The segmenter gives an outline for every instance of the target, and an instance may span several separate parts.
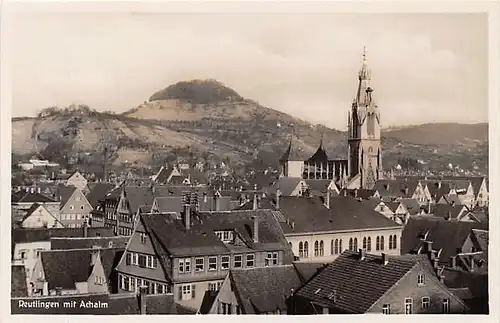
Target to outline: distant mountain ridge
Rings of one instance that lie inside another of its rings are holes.
[[[264,107],[254,101],[242,97],[234,90],[215,80],[193,80],[179,82],[153,94],[147,102],[122,114],[115,114],[95,111],[85,106],[76,106],[63,109],[45,109],[37,118],[13,118],[12,148],[15,154],[29,154],[38,151],[81,162],[82,158],[91,158],[91,162],[102,163],[102,150],[109,149],[112,161],[117,165],[125,162],[152,165],[162,164],[165,158],[173,158],[172,154],[189,157],[201,156],[205,159],[225,159],[242,164],[260,159],[264,162],[275,162],[287,147],[291,132],[295,134],[295,139],[304,150],[312,154],[317,149],[321,136],[331,157],[346,158],[346,137],[345,132],[309,123],[282,112]],[[448,155],[471,162],[467,156],[472,156],[475,149],[479,149],[477,154],[487,154],[488,125],[428,124],[391,130],[383,132],[382,146],[385,158],[391,163],[402,155],[421,156],[425,159],[434,158],[436,148],[438,155]]]

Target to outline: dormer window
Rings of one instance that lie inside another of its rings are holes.
[[[225,230],[221,231],[216,231],[215,233],[220,240],[225,243],[229,243],[233,241],[234,237],[233,232],[232,230]]]

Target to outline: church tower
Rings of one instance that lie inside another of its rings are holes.
[[[382,177],[382,163],[380,137],[380,112],[373,98],[373,89],[370,85],[370,72],[367,66],[366,59],[366,48],[363,53],[363,61],[362,66],[358,74],[358,85],[357,92],[348,115],[348,174],[350,178],[348,188],[355,188],[372,189],[376,181]]]

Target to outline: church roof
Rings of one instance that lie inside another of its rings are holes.
[[[320,144],[317,150],[308,160],[308,161],[313,162],[315,161],[320,162],[324,162],[328,161],[328,156],[323,146],[323,141],[321,138]]]
[[[281,158],[280,161],[302,161],[307,160],[306,154],[302,148],[298,146],[296,142],[294,143],[293,139],[291,138],[289,142],[289,145],[287,149]]]

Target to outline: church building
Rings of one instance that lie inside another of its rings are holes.
[[[281,170],[281,175],[285,177],[299,177],[305,179],[321,179],[334,180],[341,188],[356,189],[354,188],[372,189],[376,181],[382,177],[382,157],[380,139],[380,112],[373,98],[373,89],[370,85],[370,73],[366,61],[366,52],[364,52],[362,66],[358,74],[358,84],[357,91],[348,115],[348,154],[347,159],[330,159],[323,146],[323,140],[321,139],[317,151],[310,157],[305,157],[303,152],[291,138],[288,148],[280,160]]]

